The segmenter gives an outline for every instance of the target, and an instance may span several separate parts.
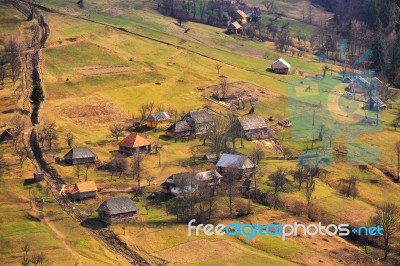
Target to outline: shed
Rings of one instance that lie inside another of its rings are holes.
[[[252,115],[248,115],[241,117],[238,118],[238,122],[240,126],[241,136],[245,137],[248,140],[264,139],[264,138],[268,137],[268,129],[265,121],[261,116],[254,114],[250,114]]]
[[[146,123],[147,127],[152,128],[168,127],[172,120],[171,119],[170,115],[166,112],[158,112],[150,114],[148,117],[147,116]]]
[[[223,154],[215,166],[218,168],[218,172],[223,176],[233,176],[237,178],[247,177],[253,175],[255,170],[255,165],[248,157],[244,155],[234,154]]]
[[[198,183],[195,176],[195,173],[191,172],[180,172],[182,173],[177,173],[170,176],[166,179],[166,181],[161,184],[164,192],[169,193],[176,196],[185,193],[185,194],[195,192],[198,188]]]
[[[236,34],[242,31],[242,27],[237,21],[233,21],[235,22],[231,22],[228,26],[227,29],[227,33],[234,33]]]
[[[194,130],[188,122],[184,120],[181,120],[176,122],[166,129],[166,135],[170,137],[176,138],[176,139],[189,137],[194,134]]]
[[[39,171],[34,173],[34,178],[36,181],[37,182],[44,180],[45,176],[44,172]]]
[[[96,160],[96,155],[87,147],[79,147],[75,148],[72,148],[68,153],[64,155],[64,161],[67,163],[72,165],[90,163],[94,163]]]
[[[151,144],[148,140],[136,133],[132,133],[118,143],[119,149],[119,151],[130,155],[136,153],[146,152],[150,152],[151,150]]]
[[[189,111],[185,116],[184,114],[183,120],[187,121],[192,128],[194,129],[194,134],[199,135],[204,134],[212,130],[214,126],[214,120],[212,116],[204,109],[198,109],[200,110],[195,110]]]
[[[95,181],[84,181],[86,182],[82,182],[76,183],[72,189],[66,190],[67,195],[73,200],[81,200],[89,198],[96,198],[98,189],[95,183]]]
[[[218,171],[214,170],[210,170],[206,171],[200,172],[195,175],[195,177],[199,185],[206,186],[218,185],[220,182],[222,178],[222,175],[219,174]]]
[[[0,142],[10,140],[14,139],[13,138],[13,137],[15,130],[14,128],[8,128],[4,130],[0,135]]]
[[[112,224],[123,223],[127,223],[136,220],[137,216],[137,212],[138,210],[134,202],[130,199],[126,197],[119,197],[117,198],[112,198],[105,201],[100,205],[97,211],[100,219],[108,225]]]
[[[271,69],[274,73],[283,74],[290,74],[290,71],[291,65],[286,61],[282,58],[280,58],[271,64]]]

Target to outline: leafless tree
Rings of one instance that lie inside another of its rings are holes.
[[[391,203],[386,203],[381,206],[377,207],[376,211],[376,215],[371,218],[371,222],[382,227],[383,229],[384,252],[384,260],[386,260],[391,247],[391,243],[394,236],[400,227],[400,210],[395,204]]]
[[[52,122],[44,126],[43,131],[45,138],[47,141],[49,146],[49,150],[52,150],[53,146],[55,140],[57,140],[58,136],[56,129],[56,125],[55,122]]]
[[[279,192],[285,189],[285,187],[288,182],[287,178],[286,177],[288,173],[287,170],[281,167],[279,167],[276,171],[272,173],[269,177],[273,183],[274,189],[274,194],[277,195],[278,195]]]
[[[215,67],[217,71],[218,76],[220,73],[220,69],[221,71],[222,65],[220,63],[216,63]]]
[[[31,155],[29,151],[27,150],[25,146],[21,145],[17,145],[16,147],[15,145],[15,154],[18,158],[18,160],[21,170],[22,168],[24,163]]]
[[[305,186],[305,193],[307,201],[307,205],[309,206],[311,202],[311,198],[313,193],[315,190],[315,183],[314,176],[312,175],[308,175],[305,181],[306,181]]]
[[[39,266],[37,265],[43,266],[50,265],[50,263],[46,255],[42,252],[40,253],[36,253],[32,255],[31,260],[31,261],[34,266]]]
[[[74,139],[74,134],[73,136],[72,132],[68,132],[66,135],[65,140],[69,148],[72,148],[72,146]]]
[[[11,119],[9,123],[10,125],[13,129],[13,134],[12,132],[14,142],[14,146],[16,145],[20,138],[22,133],[25,129],[27,124],[26,119],[26,117],[18,114],[15,114]]]
[[[226,135],[226,120],[223,118],[216,118],[215,121],[213,129],[210,134],[210,143],[212,152],[216,153],[217,157],[217,159],[219,159],[221,154],[226,148],[226,140],[227,142]]]
[[[135,154],[132,159],[131,164],[131,170],[132,178],[137,180],[137,191],[140,192],[141,188],[140,184],[141,180],[142,168],[142,164],[143,158],[141,154]]]
[[[147,183],[148,181],[148,186],[150,186],[152,181],[154,180],[154,176],[149,175],[149,176],[146,177]]]
[[[232,145],[232,152],[235,153],[236,151],[236,142],[239,137],[240,137],[241,129],[240,125],[237,120],[237,118],[234,114],[233,112],[229,112],[227,116],[227,122],[228,122],[226,135],[229,140],[231,141]]]
[[[121,156],[114,156],[109,163],[109,169],[111,172],[111,181],[114,174],[118,174],[120,179],[122,175],[127,169],[127,162],[125,158]]]
[[[77,179],[79,179],[81,174],[81,165],[80,164],[76,164],[75,167],[75,175]]]
[[[29,256],[30,249],[30,245],[28,243],[24,243],[21,248],[24,254],[22,259],[21,261],[21,265],[24,266],[29,266],[30,262],[31,262]]]
[[[397,180],[399,183],[400,179],[400,141],[397,141],[395,144],[395,149],[397,160]]]
[[[22,42],[19,37],[12,37],[6,44],[6,51],[8,54],[9,61],[10,67],[10,77],[13,83],[15,89],[15,85],[21,74],[22,70],[22,61],[24,50],[23,52],[24,48]]]
[[[92,164],[90,163],[85,163],[85,181],[89,180],[88,179],[88,174],[89,170],[92,166]]]
[[[300,191],[302,187],[303,182],[307,179],[309,171],[306,169],[302,168],[298,168],[293,174],[294,178],[298,183],[298,190]]]
[[[353,200],[357,195],[358,191],[357,190],[357,178],[353,175],[347,179],[342,180],[342,186],[341,193],[342,193],[347,197],[353,196]]]
[[[228,95],[229,87],[227,79],[228,78],[224,76],[220,76],[220,85],[221,99],[224,100]]]
[[[121,124],[113,124],[109,129],[112,137],[113,137],[118,141],[120,137],[122,137],[124,134],[124,126]]]
[[[255,193],[255,197],[257,200],[257,178],[259,167],[260,162],[265,158],[265,153],[261,145],[257,145],[252,151],[250,155],[250,157],[255,165],[256,165],[256,169],[254,175],[253,174],[254,181]]]

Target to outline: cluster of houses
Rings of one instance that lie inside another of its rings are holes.
[[[229,34],[233,34],[231,33],[237,34],[242,32],[243,28],[243,24],[248,23],[246,22],[257,21],[261,16],[261,10],[258,8],[254,8],[244,7],[241,9],[237,9],[232,15],[227,17],[227,22],[228,26],[226,32]]]

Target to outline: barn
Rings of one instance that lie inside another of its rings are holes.
[[[234,154],[223,154],[219,160],[216,165],[220,174],[225,177],[228,176],[232,176],[239,179],[243,177],[248,177],[253,175],[255,170],[255,165],[248,157],[244,155]]]
[[[176,122],[166,129],[166,135],[170,137],[175,138],[177,139],[190,137],[193,133],[194,135],[194,131],[188,122],[184,120],[182,120]]]
[[[200,109],[198,110],[193,110],[184,115],[183,120],[187,121],[194,131],[195,134],[198,135],[204,134],[210,131],[211,131],[214,126],[214,120],[212,116],[204,109]]]
[[[119,197],[117,198],[112,198],[105,201],[100,205],[97,211],[99,215],[99,219],[108,225],[121,223],[125,223],[132,222],[137,219],[137,212],[138,210],[134,202],[130,199],[126,197]]]
[[[68,164],[72,165],[90,163],[94,163],[96,160],[96,155],[87,147],[79,147],[75,148],[72,148],[68,153],[64,155],[64,161]]]
[[[96,198],[97,194],[97,187],[95,183],[95,181],[86,181],[84,182],[80,182],[74,185],[75,186],[71,189],[67,189],[66,192],[69,197],[73,200],[81,200],[91,198]]]
[[[158,112],[150,114],[147,118],[146,121],[146,123],[147,127],[152,128],[164,128],[169,126],[172,120],[170,116],[167,112]]]
[[[238,120],[240,131],[240,135],[248,140],[253,140],[264,139],[269,136],[268,135],[268,129],[265,121],[261,116],[254,114],[250,114],[252,115],[248,115],[241,117],[239,117]]]
[[[290,74],[290,71],[291,65],[286,61],[282,58],[280,58],[271,64],[271,69],[274,73],[283,74]]]
[[[119,149],[120,152],[125,153],[131,155],[135,153],[150,152],[151,150],[151,144],[148,140],[136,133],[132,133],[118,143]]]

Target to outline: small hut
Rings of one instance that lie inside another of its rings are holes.
[[[72,165],[90,163],[94,163],[96,160],[96,155],[87,147],[78,147],[76,148],[72,148],[64,157],[64,161],[68,164]]]
[[[45,175],[44,172],[39,171],[34,173],[34,178],[36,181],[37,182],[44,180]]]
[[[134,202],[130,199],[126,197],[120,197],[118,198],[112,198],[105,201],[100,205],[97,211],[99,215],[100,220],[102,220],[105,224],[109,225],[113,224],[124,223],[132,222],[137,219],[137,212],[138,210]]]

